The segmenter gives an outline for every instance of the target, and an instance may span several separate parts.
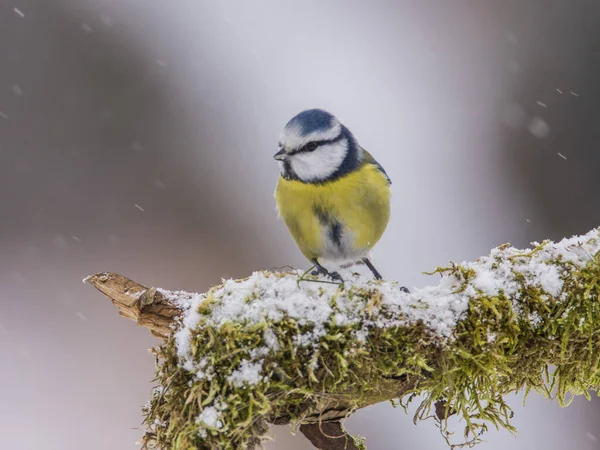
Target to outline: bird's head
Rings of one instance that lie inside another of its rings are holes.
[[[335,116],[321,109],[312,109],[303,111],[291,119],[284,127],[279,143],[279,150],[273,157],[280,162],[282,176],[287,179],[294,179],[309,183],[320,183],[334,179],[350,172],[359,166],[360,158],[360,148],[353,136],[347,128],[343,126]]]

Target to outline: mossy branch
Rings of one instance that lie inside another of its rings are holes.
[[[376,282],[347,274],[345,287],[299,280],[296,272],[257,272],[247,279],[227,281],[202,295],[145,288],[117,274],[103,273],[85,279],[108,296],[122,313],[166,340],[155,351],[157,357],[156,388],[145,410],[147,431],[143,441],[146,448],[182,450],[253,448],[264,440],[270,423],[297,425],[318,449],[364,449],[364,441],[348,436],[340,423],[357,409],[388,400],[404,406],[412,400],[419,401],[414,421],[433,417],[449,445],[452,436],[447,423],[451,416],[463,421],[464,437],[458,445],[476,444],[489,425],[511,429],[512,412],[504,400],[505,394],[534,390],[567,405],[574,394],[588,396],[600,387],[600,245],[598,229],[583,236],[535,245],[533,249],[518,250],[505,244],[474,263],[453,264],[432,272],[442,276],[438,284],[407,294],[393,281]]]

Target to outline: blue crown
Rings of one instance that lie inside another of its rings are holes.
[[[299,127],[301,131],[301,135],[304,136],[317,131],[323,131],[331,127],[332,123],[336,118],[328,112],[321,109],[310,109],[301,112],[294,117],[286,124],[286,128],[294,126],[295,127]]]

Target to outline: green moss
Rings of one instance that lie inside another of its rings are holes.
[[[464,439],[458,438],[458,443],[473,445],[489,426],[514,430],[510,422],[512,411],[504,400],[506,394],[533,390],[567,405],[573,395],[588,395],[600,387],[600,303],[600,267],[597,253],[585,265],[577,265],[560,258],[547,262],[558,268],[564,283],[560,296],[554,297],[517,274],[519,294],[510,299],[504,295],[488,296],[480,292],[469,296],[468,309],[457,323],[451,339],[442,339],[421,322],[386,328],[370,327],[365,340],[350,336],[379,311],[382,294],[375,289],[350,287],[334,296],[359,296],[366,300],[366,307],[360,313],[361,321],[345,326],[331,322],[316,348],[297,346],[293,339],[311,328],[290,318],[248,326],[244,323],[227,323],[220,327],[200,326],[193,331],[192,352],[195,363],[203,361],[213,370],[210,376],[200,379],[182,367],[173,338],[155,350],[157,357],[156,389],[145,411],[148,431],[143,441],[148,448],[183,450],[211,448],[238,450],[258,445],[272,422],[298,424],[321,411],[333,409],[352,411],[370,404],[402,397],[402,404],[420,398],[415,420],[435,419],[448,443],[452,437],[447,425],[450,414],[464,424]],[[252,352],[265,346],[263,331],[268,328],[275,334],[280,346],[265,357],[262,381],[250,386],[236,387],[228,378]],[[208,428],[201,436],[196,420],[207,405],[220,406],[220,428]],[[475,276],[473,269],[456,265],[435,270],[444,276],[454,276],[461,280],[463,290],[470,286]],[[544,243],[529,253],[502,257],[523,263],[543,249]],[[213,289],[199,310],[207,315],[216,301]],[[253,292],[247,296],[249,302],[261,293]]]

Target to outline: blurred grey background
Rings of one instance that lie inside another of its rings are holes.
[[[14,450],[132,449],[142,433],[140,408],[149,397],[154,360],[146,350],[157,343],[148,332],[121,318],[109,302],[80,280],[86,275],[105,270],[116,271],[147,285],[202,291],[223,279],[285,264],[307,266],[275,212],[273,193],[279,170],[272,158],[281,128],[289,118],[304,108],[322,107],[336,114],[383,164],[393,180],[393,220],[373,256],[382,273],[412,286],[430,282],[421,272],[452,260],[474,259],[504,241],[525,247],[531,241],[582,233],[600,224],[600,169],[598,105],[600,98],[600,3],[591,0],[419,1],[308,1],[0,0],[0,433],[0,444]],[[481,449],[599,449],[600,403],[579,398],[566,410],[533,394],[524,409],[514,396],[516,438],[504,431],[489,433]],[[382,404],[357,413],[347,424],[350,431],[366,436],[370,449],[442,449],[446,446],[431,423],[415,426],[403,412]],[[309,441],[281,426],[268,449],[310,449]]]

